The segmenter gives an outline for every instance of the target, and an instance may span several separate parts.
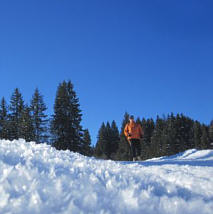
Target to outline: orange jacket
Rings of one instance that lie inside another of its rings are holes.
[[[141,127],[141,125],[134,122],[130,123],[130,122],[126,124],[124,131],[124,133],[128,140],[131,139],[139,139],[143,137],[144,133]]]

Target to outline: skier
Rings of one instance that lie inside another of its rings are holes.
[[[144,133],[142,129],[140,124],[139,124],[134,121],[134,117],[132,114],[129,119],[129,121],[126,125],[124,131],[124,133],[130,145],[131,152],[133,159],[133,161],[140,160],[141,160],[140,156],[141,150],[140,139],[143,137]]]

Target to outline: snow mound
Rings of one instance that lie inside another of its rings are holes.
[[[165,159],[176,160],[174,159],[179,160],[213,160],[213,150],[199,150],[201,151],[194,149],[190,149],[192,150],[188,150],[182,153],[180,153],[176,155],[165,158],[161,158],[161,160]]]
[[[159,213],[192,214],[196,213],[203,214],[213,214],[213,162],[212,155],[213,151],[209,150],[203,151],[190,150],[175,157],[170,157],[135,163],[127,162],[118,162],[98,160],[67,151],[58,151],[46,144],[37,144],[33,142],[26,143],[25,140],[18,140],[12,141],[0,140],[0,213],[32,214],[37,213],[67,214],[88,213],[95,214],[134,213],[139,214],[143,213],[150,214]],[[206,162],[205,166],[201,161]]]
[[[184,159],[190,159],[188,160],[192,159],[190,160],[194,159],[199,160],[197,159],[204,160],[213,160],[213,151],[211,150],[203,150],[199,151],[195,149],[191,149],[193,150],[189,150],[183,153],[179,158]]]
[[[200,150],[192,149],[172,156],[166,157],[155,158],[145,161],[146,165],[151,165],[156,163],[157,165],[174,164],[183,165],[202,166],[213,166],[213,150]]]

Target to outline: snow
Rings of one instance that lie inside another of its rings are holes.
[[[174,156],[157,158],[142,162],[119,162],[98,160],[67,151],[58,151],[46,144],[37,144],[33,142],[26,142],[21,139],[12,141],[0,140],[0,213],[10,214],[14,213],[19,214],[50,213],[54,214],[58,213],[69,214],[85,213],[98,214],[124,214],[129,213],[158,214],[192,214],[196,213],[203,214],[213,214],[213,150],[205,150],[201,151],[193,150],[189,150]]]

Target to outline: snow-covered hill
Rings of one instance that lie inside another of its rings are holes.
[[[27,143],[23,140],[19,140],[11,142],[2,140],[0,143],[0,213],[14,214],[53,213],[62,213],[71,214],[80,213],[115,214],[124,213],[154,214],[158,213],[165,214],[170,213],[174,214],[178,213],[183,214],[213,214],[213,150],[208,150],[202,151],[190,150],[178,155],[170,157],[164,157],[136,163],[128,162],[123,162],[103,161],[92,158],[87,158],[78,154],[65,151],[57,151],[49,146],[44,144]]]

